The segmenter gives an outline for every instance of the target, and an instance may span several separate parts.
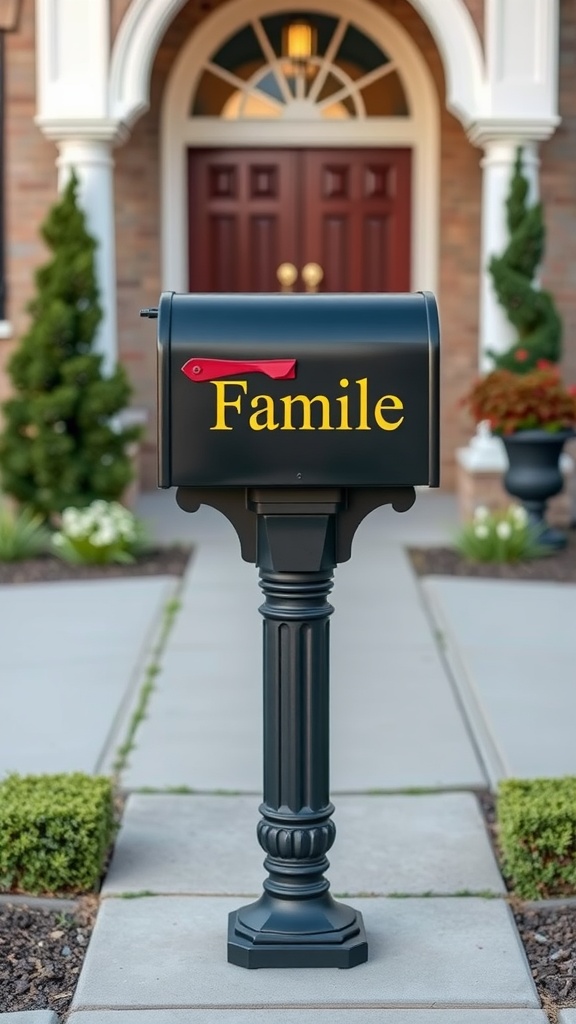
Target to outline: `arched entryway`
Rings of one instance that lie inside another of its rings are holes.
[[[167,82],[162,109],[162,210],[164,287],[177,290],[268,290],[273,284],[271,273],[279,262],[318,262],[324,267],[329,290],[399,290],[435,287],[437,274],[439,113],[437,95],[425,62],[401,25],[366,0],[357,0],[352,18],[343,0],[296,1],[287,6],[265,0],[234,0],[207,17],[182,50]],[[315,22],[320,46],[305,79],[281,66],[279,40],[282,22],[301,11]],[[247,250],[257,257],[251,263],[264,269],[262,277],[248,277],[244,267]],[[192,238],[183,210],[190,209]],[[253,223],[256,227],[251,245],[247,236]],[[227,252],[227,265],[217,255]]]

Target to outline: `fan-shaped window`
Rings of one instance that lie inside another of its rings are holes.
[[[305,19],[315,43],[313,53],[296,61],[285,55],[283,41],[287,27],[294,21],[302,22],[302,14],[285,13],[256,19],[227,40],[204,66],[193,101],[191,114],[196,117],[221,117],[228,120],[247,119],[337,119],[409,116],[405,92],[395,64],[377,43],[345,19],[338,19],[320,14],[307,14]]]

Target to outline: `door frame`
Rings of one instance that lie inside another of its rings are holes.
[[[355,0],[353,23],[375,39],[397,64],[407,96],[411,116],[333,122],[276,120],[231,121],[190,116],[191,101],[204,63],[224,40],[252,19],[284,9],[292,11],[312,9],[338,17],[349,17],[349,0],[276,0],[232,0],[209,15],[189,37],[173,66],[164,91],[161,112],[161,176],[162,286],[164,290],[187,291],[188,269],[188,218],[182,215],[187,208],[187,150],[192,147],[213,148],[380,148],[408,148],[412,150],[411,266],[411,290],[437,290],[438,273],[440,112],[436,88],[426,62],[404,28],[384,11],[366,0]]]

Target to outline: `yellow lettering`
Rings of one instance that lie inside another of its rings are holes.
[[[209,381],[216,387],[216,423],[210,430],[230,430],[234,429],[226,424],[226,407],[234,408],[239,414],[241,410],[241,394],[234,400],[226,400],[226,387],[240,387],[242,392],[246,394],[248,389],[248,385],[246,380],[232,381],[221,380],[215,381]]]
[[[362,430],[370,430],[371,428],[368,424],[368,382],[367,378],[363,378],[354,382],[359,385],[360,393],[360,415],[358,427],[355,429]]]
[[[280,424],[274,421],[274,402],[272,396],[264,394],[253,397],[251,401],[251,407],[257,410],[249,417],[249,425],[251,429],[256,431],[265,429],[270,430],[276,430]],[[264,417],[264,422],[259,422],[262,416]],[[260,406],[263,401],[264,405]]]
[[[340,404],[341,410],[340,423],[336,430],[352,430],[353,428],[349,426],[348,415],[349,397],[345,395],[337,398],[336,401]],[[346,378],[342,378],[339,383],[341,387],[348,387],[350,381]]]
[[[325,396],[321,395],[310,398],[304,395],[287,396],[280,399],[284,406],[284,425],[280,428],[283,430],[292,430],[296,429],[292,423],[292,407],[295,402],[300,402],[302,405],[302,427],[297,429],[308,430],[312,430],[316,429],[311,422],[311,411],[312,403],[319,402],[322,407],[322,425],[317,429],[324,430],[330,430],[334,429],[330,424],[330,404],[329,399]]]
[[[374,408],[374,417],[378,426],[382,429],[388,431],[396,430],[402,423],[406,417],[402,416],[396,422],[392,423],[385,419],[382,413],[385,410],[400,410],[404,408],[402,402],[397,396],[391,395],[386,395],[379,399]]]

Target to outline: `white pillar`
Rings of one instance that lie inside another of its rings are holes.
[[[104,356],[103,368],[105,373],[113,372],[117,361],[116,270],[113,186],[113,163],[110,140],[98,138],[75,138],[55,139],[60,154],[56,162],[59,173],[59,190],[65,188],[73,169],[79,180],[79,199],[86,216],[88,230],[98,243],[95,256],[96,270],[103,315],[95,341],[95,350]]]
[[[519,139],[507,139],[495,138],[483,141],[484,155],[480,163],[483,169],[481,242],[480,263],[481,269],[479,319],[479,367],[482,372],[491,369],[492,362],[486,354],[488,350],[503,352],[513,344],[516,334],[496,296],[488,266],[492,255],[500,256],[510,241],[506,220],[506,200],[508,196],[518,147],[522,147],[522,162],[523,172],[529,182],[528,202],[532,204],[538,200],[539,190],[538,174],[539,162],[536,142]]]

